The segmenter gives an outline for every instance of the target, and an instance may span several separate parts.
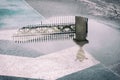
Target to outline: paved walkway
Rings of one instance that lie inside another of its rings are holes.
[[[10,41],[11,46],[10,44],[9,46],[9,42],[4,40],[0,41],[2,45],[0,45],[0,60],[0,76],[1,74],[0,79],[4,80],[8,79],[13,80],[19,80],[17,79],[24,80],[26,79],[31,80],[37,80],[41,79],[52,80],[58,79],[59,80],[120,80],[120,52],[120,39],[119,34],[120,36],[120,32],[118,29],[114,29],[109,26],[97,22],[97,21],[93,20],[89,20],[89,24],[88,22],[89,28],[88,35],[87,39],[89,40],[89,44],[87,44],[82,48],[85,50],[85,54],[88,59],[86,59],[82,62],[79,62],[79,58],[77,61],[76,58],[77,52],[80,48],[72,41],[71,40],[67,42],[63,41],[59,42],[52,42],[46,45],[46,48],[44,42],[41,46],[41,42],[39,45],[35,44],[21,44],[23,45],[14,44],[15,46],[11,48],[12,44]],[[79,4],[70,0],[70,5],[65,5],[69,2],[60,0],[61,1],[58,5],[58,2],[51,2],[51,4],[47,6],[53,5],[57,3],[57,8],[66,8],[64,9],[69,11],[64,14],[66,15],[72,11],[74,12],[69,15],[80,15],[75,13],[79,13],[78,9],[80,8],[83,13],[82,15],[86,12],[90,12],[87,10],[91,10],[92,6],[86,10],[81,8],[86,7],[86,6],[81,3],[82,7],[78,6]],[[106,18],[105,14],[102,13],[102,15],[97,13],[94,10],[89,14],[94,16],[92,16],[93,19],[96,15],[98,17],[97,18],[101,16],[105,17],[104,19],[99,18],[100,21],[100,19],[107,24],[111,22],[108,22],[110,18]],[[30,2],[27,2],[34,7],[35,5],[35,9],[41,9],[40,6],[42,6],[47,3],[47,0],[44,1],[42,0],[43,5],[37,5],[36,0],[33,2],[31,2],[33,0],[29,0]],[[83,1],[87,1],[87,3],[95,4],[94,1],[90,2],[90,0],[81,0]],[[21,53],[22,50],[23,55],[16,53],[16,48],[18,53]],[[120,20],[113,18],[115,21],[115,23]],[[23,50],[25,49],[32,49],[25,52]],[[77,5],[73,7],[69,7],[69,6],[73,6],[74,4],[78,4]],[[49,7],[45,10],[50,11]],[[47,16],[49,12],[45,12]],[[102,3],[107,4],[104,1]],[[114,22],[110,23],[114,25]],[[32,54],[29,57],[28,54]],[[41,2],[37,1],[38,4]],[[105,11],[103,7],[102,10],[104,10]],[[88,13],[85,15],[89,15]],[[50,14],[52,15],[52,13],[49,13]],[[115,27],[118,26],[117,24]],[[63,7],[60,6],[63,5]],[[42,10],[41,15],[43,11]],[[54,43],[54,45],[51,44]],[[65,46],[65,47],[62,46],[66,45]],[[33,47],[30,46],[32,45]],[[59,44],[59,49],[58,47]],[[7,50],[7,55],[6,53]],[[33,52],[36,51],[38,52]],[[11,53],[13,54],[8,54]],[[43,56],[40,55],[42,54]]]
[[[97,64],[100,63],[96,60],[89,54],[85,51],[85,53],[84,54],[83,52],[78,53],[79,49],[79,46],[73,46],[75,47],[68,48],[64,50],[63,50],[53,53],[39,57],[35,58],[29,58],[19,57],[4,55],[0,55],[1,60],[0,61],[0,74],[3,75],[12,76],[23,77],[39,79],[51,80],[55,80],[56,79],[64,76],[75,72],[80,71],[87,68]],[[84,60],[80,62],[79,60],[80,58],[76,57],[81,55],[81,53],[82,53],[85,55],[87,59]]]

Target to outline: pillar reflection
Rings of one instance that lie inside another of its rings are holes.
[[[86,57],[86,54],[83,48],[83,46],[89,42],[90,41],[86,40],[84,41],[79,41],[81,42],[76,41],[74,42],[78,45],[79,45],[80,48],[79,49],[76,55],[76,60],[79,60],[81,62],[89,58]]]

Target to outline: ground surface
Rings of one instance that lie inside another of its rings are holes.
[[[0,43],[0,59],[1,57],[0,64],[0,79],[3,80],[36,80],[43,79],[52,80],[56,79],[61,80],[120,80],[120,49],[120,44],[119,17],[119,0],[115,1],[111,0],[74,0],[76,1],[70,0],[61,0],[57,1],[53,0],[26,0],[30,5],[40,13],[40,15],[29,6],[22,0],[20,0],[19,4],[15,2],[17,1],[16,0],[12,0],[12,2],[8,2],[5,0],[0,0],[3,2],[1,4],[5,1],[6,4],[1,5],[0,8],[3,14],[0,14],[1,19],[1,24],[0,28],[2,29],[9,28],[16,28],[16,24],[18,27],[18,22],[23,25],[26,25],[32,22],[33,18],[36,23],[40,21],[41,21],[41,14],[46,17],[46,18],[54,15],[58,15],[62,14],[67,15],[79,15],[86,16],[90,19],[88,24],[89,30],[87,40],[88,38],[89,43],[84,46],[83,49],[87,52],[86,55],[89,58],[83,62],[75,61],[77,53],[77,51],[79,48],[73,40],[63,40],[53,41],[41,43],[19,44],[14,43],[6,39],[9,39],[7,38],[2,38],[4,34],[0,34],[1,38]],[[16,10],[13,10],[15,4],[18,8],[15,9],[21,10],[20,5],[22,9],[23,10],[22,15],[21,13],[12,15],[12,17],[8,12]],[[32,13],[28,15],[30,16],[24,16],[27,12]],[[16,19],[15,15],[20,16],[23,16]],[[12,24],[12,27],[7,26]],[[7,13],[5,14],[6,9],[7,8]],[[8,6],[9,3],[9,7],[5,7]],[[23,6],[21,6],[22,3]],[[53,12],[50,11],[53,10]],[[1,17],[3,15],[4,14],[5,15]],[[51,72],[54,71],[56,72]],[[49,75],[52,74],[54,75]]]

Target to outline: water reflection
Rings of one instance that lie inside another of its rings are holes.
[[[79,41],[81,42],[75,41],[77,45],[79,45],[80,48],[79,49],[76,55],[76,60],[79,60],[81,62],[87,59],[88,59],[85,54],[85,52],[83,48],[84,45],[88,43],[88,40],[84,41]]]
[[[68,40],[76,38],[75,37],[75,33],[73,32],[70,32],[66,33],[58,33],[50,34],[36,35],[20,36],[15,36],[11,37],[13,38],[13,42],[14,41],[17,43],[27,43],[40,42],[52,41],[59,40]]]

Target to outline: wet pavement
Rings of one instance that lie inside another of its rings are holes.
[[[119,66],[120,62],[120,48],[119,50],[120,44],[120,37],[119,39],[120,32],[115,29],[114,29],[103,24],[97,23],[99,24],[94,23],[90,23],[89,26],[89,30],[88,37],[89,43],[84,46],[85,50],[87,50],[90,54],[94,56],[94,58],[101,62],[102,63],[98,65],[85,70],[82,71],[84,72],[77,72],[61,78],[57,80],[85,80],[86,80],[90,79],[88,80],[119,80],[120,78],[120,64]],[[90,71],[88,74],[89,69]],[[102,70],[101,71],[101,72],[98,71]],[[94,20],[93,22],[95,22]],[[91,76],[88,76],[89,75]]]
[[[119,66],[120,62],[120,56],[119,51],[120,53],[119,44],[120,39],[119,37],[120,33],[119,31],[108,26],[95,21],[96,20],[89,20],[88,23],[89,27],[88,25],[89,30],[87,40],[90,42],[83,46],[83,50],[84,49],[98,61],[101,63],[94,66],[87,68],[81,71],[79,71],[79,70],[70,74],[65,75],[67,76],[62,76],[57,80],[71,80],[73,79],[78,80],[80,79],[87,80],[88,78],[92,80],[100,80],[98,79],[107,80],[118,80],[120,79],[119,75],[120,76]],[[66,56],[67,58],[62,57],[63,56],[62,53],[67,55],[66,51],[65,50],[69,50],[71,53],[71,51],[75,52],[75,49],[70,49],[72,50],[70,51],[69,48],[73,48],[71,47],[76,46],[76,43],[71,39],[69,40],[60,40],[44,42],[26,43],[18,44],[14,43],[14,44],[9,42],[6,43],[5,41],[1,42],[1,49],[5,48],[4,49],[4,54],[7,53],[6,56],[11,54],[9,53],[12,53],[13,56],[15,56],[17,51],[17,54],[21,54],[20,55],[16,55],[19,57],[21,55],[24,57],[29,58],[29,62],[31,62],[31,59],[43,59],[41,58],[42,56],[40,55],[45,55],[49,57],[49,58],[46,57],[45,59],[51,60],[56,62],[56,60],[53,58],[52,60],[49,56],[49,55],[53,55],[54,57],[56,56],[52,53],[56,53],[59,57],[55,59],[63,59],[64,59],[68,61],[72,60]],[[8,48],[2,46],[5,44],[5,45],[9,45]],[[36,53],[34,51],[40,52],[36,54]],[[75,56],[79,58],[79,54],[78,52],[78,56]],[[66,65],[67,62],[63,64]],[[91,75],[87,76],[89,72],[89,74]],[[21,53],[23,52],[23,56]],[[31,56],[28,54],[32,54]],[[18,62],[19,60],[18,58],[18,60],[16,59]],[[37,63],[38,65],[38,61],[36,61]],[[44,63],[43,61],[41,64]],[[59,62],[59,61],[57,62],[58,64]],[[3,51],[2,49],[2,51],[1,54]],[[77,54],[76,51],[75,53]],[[24,56],[27,55],[29,56]],[[44,61],[47,62],[49,61]],[[59,44],[59,48],[58,46]],[[16,48],[16,52],[15,50]],[[22,60],[24,60],[23,58]],[[25,60],[27,60],[26,58]],[[15,64],[17,64],[16,62]],[[25,62],[24,64],[26,64]],[[23,71],[22,73],[24,73]],[[38,79],[37,77],[36,79]],[[15,48],[14,46],[15,45]],[[64,52],[61,52],[62,51]],[[37,57],[34,57],[35,56]],[[60,57],[61,55],[61,58]],[[72,56],[71,57],[72,59]],[[78,60],[79,62],[79,59]],[[60,62],[61,64],[61,61]],[[39,72],[38,73],[39,75]]]
[[[69,0],[64,0],[56,1],[50,0],[52,1],[44,0],[35,1],[40,4],[37,4],[30,0],[26,0],[29,4],[46,17],[52,16],[67,15],[76,15],[85,16],[89,18],[89,19],[93,19],[99,22],[101,22],[98,24],[97,25],[95,21],[90,21],[89,25],[88,36],[89,44],[88,44],[83,47],[98,60],[109,70],[110,70],[110,73],[115,72],[115,75],[119,77],[120,77],[119,68],[120,58],[119,60],[120,54],[120,39],[119,37],[120,33],[119,29],[120,13],[120,9],[119,0],[116,1],[112,0]],[[80,78],[79,77],[81,74],[80,75],[78,71],[79,76],[76,74],[72,75],[72,74],[62,78],[60,79],[64,80],[68,80],[72,79],[77,80],[82,80],[80,79],[89,80],[84,76]],[[98,80],[118,80],[118,78],[113,79],[111,78],[108,79],[107,77],[102,79],[97,77],[95,77],[93,79],[93,74],[90,79],[90,76],[89,79]],[[46,6],[46,5],[48,6],[44,9],[37,6]],[[47,14],[51,7],[52,9],[50,14]],[[103,76],[107,75],[104,73],[102,73]],[[98,73],[98,75],[101,75],[101,73]],[[55,6],[54,7],[52,6],[51,5],[51,4]],[[61,8],[64,6],[66,8]],[[105,24],[99,24],[102,23],[104,23]],[[103,67],[101,66],[100,66],[101,68]],[[97,72],[97,71],[98,70],[94,71]],[[115,28],[117,29],[112,29]],[[108,26],[106,26],[107,24]],[[87,70],[85,71],[87,72]],[[85,74],[87,75],[87,73]],[[97,76],[97,74],[95,75]],[[73,75],[77,75],[75,76]],[[83,8],[84,7],[86,8]],[[111,28],[112,27],[114,28]]]
[[[44,80],[42,79],[36,79],[26,78],[20,77],[8,76],[0,76],[0,80]]]
[[[69,75],[58,79],[56,80],[119,80],[120,78],[120,77],[116,76],[116,74],[115,74],[111,71],[109,70],[101,64],[97,64],[99,65],[96,65],[87,69],[83,70],[84,71],[79,71],[75,73]]]
[[[111,26],[115,28],[119,28],[120,24],[119,25],[120,17],[120,4],[119,6],[120,1],[118,0],[114,1],[116,0],[33,0],[35,1],[29,0],[25,0],[26,2],[42,15],[46,18],[54,16],[76,16],[74,15],[84,16],[90,18],[90,19],[94,19],[103,23]]]
[[[39,52],[34,50],[23,47],[17,44],[12,41],[2,40],[0,40],[0,54],[9,55],[15,56],[28,57],[34,58],[40,56],[45,55],[43,53],[39,51]],[[28,55],[28,53],[29,53],[29,54]]]
[[[69,61],[72,61],[71,57],[74,57],[64,53],[66,53],[65,50],[74,46],[76,46],[76,43],[72,40],[62,40],[39,43],[21,44],[16,44],[12,42],[8,41],[1,40],[0,42],[1,46],[0,44],[1,61],[3,60],[2,66],[5,66],[4,62],[8,64],[5,64],[9,66],[11,65],[15,67],[15,65],[17,70],[18,69],[24,69],[26,73],[27,78],[23,77],[12,77],[17,74],[11,71],[16,69],[14,67],[6,69],[5,67],[3,70],[1,66],[1,69],[2,73],[6,74],[4,70],[8,70],[9,76],[2,76],[2,74],[0,74],[0,79],[3,80],[7,80],[5,79],[12,80],[36,80],[39,78],[34,78],[40,76],[39,71],[40,64],[46,65],[48,66],[52,66],[50,69],[53,68],[63,70],[61,69],[67,70],[68,67],[71,72],[56,79],[59,80],[120,80],[120,48],[120,32],[118,28],[119,28],[119,3],[118,5],[119,0],[115,1],[111,0],[83,0],[77,1],[79,0],[73,1],[74,0],[66,1],[61,0],[59,1],[50,0],[52,1],[44,0],[45,1],[41,0],[40,1],[36,0],[34,1],[30,0],[26,0],[30,5],[44,16],[49,17],[49,15],[53,15],[56,14],[56,16],[61,14],[62,13],[58,14],[59,12],[66,13],[63,15],[79,15],[86,16],[89,18],[88,27],[88,35],[87,39],[89,43],[83,46],[83,49],[88,52],[89,55],[94,59],[100,63],[94,65],[82,70],[73,71],[73,73],[70,69],[67,64],[69,62],[69,67],[71,64],[74,66],[75,67],[71,69],[78,69],[76,67],[82,66],[80,67],[84,68],[85,66],[82,67],[83,64],[89,65],[90,64],[75,62],[75,66],[74,63],[71,63]],[[41,56],[49,56],[45,58],[45,62],[43,61],[39,62]],[[67,61],[61,65],[67,66],[67,67],[63,68],[59,63],[63,63],[60,60]],[[53,14],[49,8],[51,8],[55,10],[52,11],[54,11],[58,10],[57,14],[55,13]],[[22,70],[21,71],[15,71],[19,74],[17,75],[21,74],[24,75],[24,71]],[[28,77],[29,72],[34,75],[30,75],[31,78],[31,76],[35,79],[29,78]],[[51,75],[45,74],[49,76],[44,76],[43,78],[51,76],[53,77],[55,75]],[[42,10],[44,9],[46,5],[44,4],[48,4],[48,5],[45,10],[47,11]],[[56,53],[57,57],[58,58],[55,57],[53,53]],[[35,74],[31,73],[32,71],[31,69],[35,69],[33,71]],[[59,66],[58,68],[54,67],[54,65]],[[53,65],[49,65],[53,63],[55,62],[55,64]],[[17,63],[22,66],[18,66],[17,67]],[[116,3],[115,8],[113,3]],[[88,7],[84,10],[83,7]],[[48,55],[52,55],[53,54],[52,58]],[[96,7],[92,6],[94,5],[98,5]],[[57,6],[56,9],[53,8],[55,6]],[[74,51],[73,49],[69,52]],[[62,52],[64,54],[61,54],[61,50]],[[51,72],[50,74],[55,74]],[[15,75],[10,75],[12,73]],[[54,6],[51,6],[52,3]],[[12,63],[7,63],[7,62],[11,62]],[[108,7],[105,5],[109,5]],[[48,11],[50,12],[48,15]],[[37,61],[34,59],[38,59]],[[39,67],[35,67],[39,65]],[[77,54],[77,51],[76,53],[73,54]],[[49,68],[47,68],[48,70],[49,71]],[[12,72],[10,73],[9,70]],[[61,74],[62,72],[58,73]],[[80,9],[80,11],[77,10]],[[114,27],[116,28],[111,28]],[[53,61],[52,63],[50,62]],[[15,63],[16,63],[16,64],[12,64]],[[43,66],[41,69],[42,70]],[[28,71],[31,70],[30,72]],[[42,75],[45,73],[41,74]]]
[[[21,28],[21,26],[31,25],[29,24],[33,23],[31,24],[36,24],[40,23],[41,20],[44,19],[42,15],[41,15],[33,9],[28,5],[27,4],[24,0],[0,0],[0,30],[3,29],[10,29],[17,28]]]

